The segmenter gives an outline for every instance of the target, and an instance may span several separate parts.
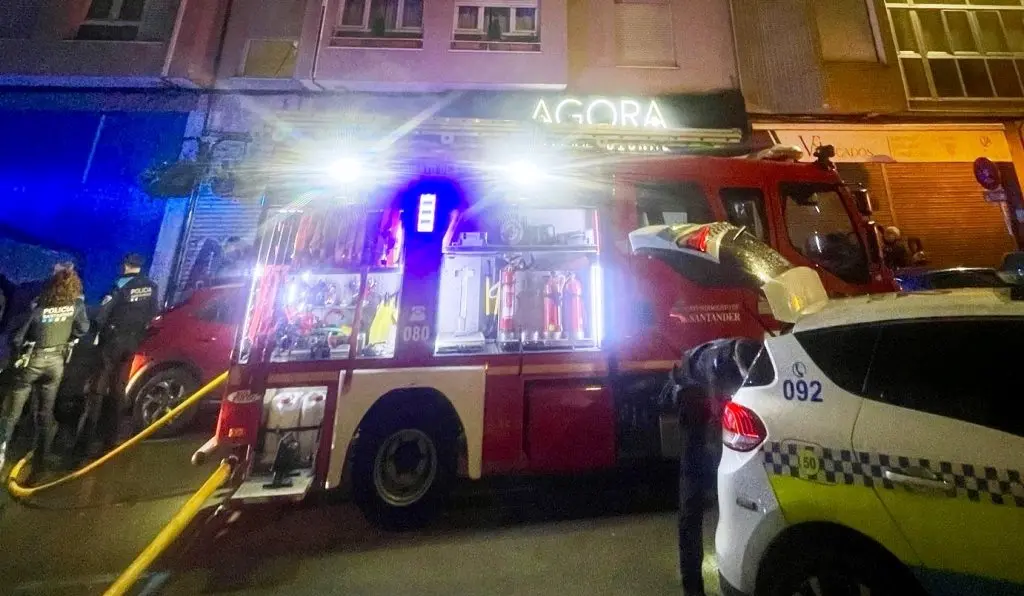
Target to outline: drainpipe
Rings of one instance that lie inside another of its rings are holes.
[[[179,6],[176,16],[173,28],[161,73],[161,79],[168,80],[175,52],[183,25],[184,16],[188,8],[189,0],[181,0]]]
[[[319,87],[323,91],[323,87],[316,82],[317,73],[322,45],[325,34],[327,11],[330,0],[322,0],[321,7],[320,18],[317,36],[314,48],[314,53],[310,79],[311,85]]]

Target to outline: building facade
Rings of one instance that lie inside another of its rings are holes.
[[[850,182],[862,183],[872,191],[879,223],[899,226],[906,237],[920,238],[933,266],[996,265],[1004,253],[1017,247],[1024,215],[1017,172],[1024,171],[1021,124],[1015,120],[1024,108],[1024,2],[1013,0],[951,0],[925,3],[919,0],[732,0],[733,21],[742,87],[753,125],[765,141],[799,146],[809,154],[821,144],[835,145],[841,174]],[[973,164],[981,156],[999,164],[1007,202],[989,202],[975,178]]]
[[[748,128],[738,82],[728,3],[717,0],[634,0],[610,2],[587,0],[272,0],[235,0],[230,6],[215,86],[228,94],[214,96],[207,127],[209,134],[251,135],[250,162],[276,172],[260,155],[269,152],[294,152],[302,144],[306,163],[325,158],[348,147],[384,140],[402,146],[411,157],[406,167],[418,172],[448,172],[460,139],[538,126],[645,130],[682,144],[689,131],[698,129],[727,143],[740,143]],[[270,181],[260,199],[220,196],[206,188],[194,199],[189,216],[181,222],[184,241],[176,276],[184,286],[196,262],[205,263],[204,249],[232,236],[249,240],[256,230],[261,200],[282,201],[302,190]],[[430,143],[451,146],[439,152]]]
[[[177,239],[163,227],[168,210],[180,209],[185,200],[154,199],[138,178],[154,164],[179,158],[184,139],[202,132],[204,97],[200,91],[213,85],[226,3],[206,0],[13,0],[0,10],[0,117],[7,139],[0,149],[0,237],[5,255],[1,272],[19,282],[46,275],[52,260],[69,258],[79,262],[89,300],[98,300],[115,276],[121,255],[130,251],[152,257],[160,246],[174,246]],[[168,263],[153,263],[154,274],[165,277]]]

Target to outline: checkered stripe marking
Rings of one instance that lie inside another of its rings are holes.
[[[1024,486],[1020,470],[1003,470],[994,468],[884,454],[860,452],[844,449],[839,450],[789,442],[766,442],[762,449],[766,471],[770,474],[781,475],[829,484],[857,485],[871,488],[880,487],[892,490],[899,488],[883,476],[886,469],[897,470],[917,467],[928,470],[953,486],[950,496],[980,502],[1024,508]],[[807,467],[807,451],[813,452],[818,463]],[[803,452],[805,465],[800,465]]]

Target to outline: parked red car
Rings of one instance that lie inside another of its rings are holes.
[[[131,407],[133,432],[137,432],[145,428],[198,389],[228,368],[235,333],[244,313],[246,289],[243,285],[221,285],[197,290],[185,301],[154,319],[131,364],[126,383],[126,406]],[[163,429],[158,435],[164,437],[179,434],[195,416],[197,409],[191,409]],[[219,393],[213,392],[207,402],[215,407],[219,401]]]

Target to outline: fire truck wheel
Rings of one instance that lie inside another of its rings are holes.
[[[370,521],[386,529],[399,530],[411,529],[423,526],[434,517],[454,475],[457,461],[457,433],[452,422],[442,415],[427,417],[421,411],[415,413],[405,412],[371,420],[361,428],[353,460],[353,495],[357,504]]]

